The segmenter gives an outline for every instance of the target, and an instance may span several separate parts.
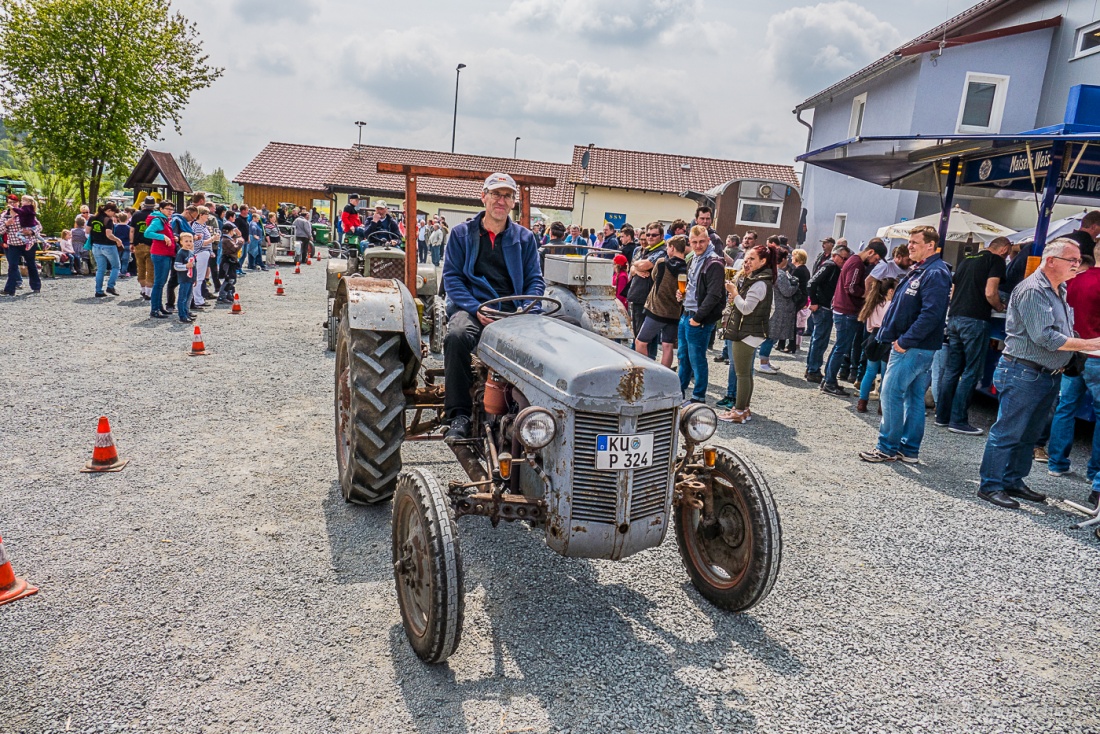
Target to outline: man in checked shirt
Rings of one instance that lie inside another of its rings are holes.
[[[1030,472],[1035,444],[1051,417],[1059,392],[1062,373],[1072,357],[1072,352],[1100,350],[1100,338],[1086,339],[1077,338],[1072,328],[1073,312],[1066,299],[1066,282],[1073,278],[1081,264],[1080,250],[1076,241],[1060,237],[1045,246],[1040,267],[1013,290],[1007,312],[1005,348],[995,372],[994,382],[1000,401],[997,420],[990,430],[980,469],[979,498],[1002,508],[1017,509],[1017,498],[1033,502],[1045,502],[1046,496],[1032,490],[1022,481]]]

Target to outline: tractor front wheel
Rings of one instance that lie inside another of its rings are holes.
[[[715,467],[711,473],[715,522],[708,525],[702,521],[702,511],[684,503],[676,508],[674,516],[676,537],[682,559],[693,584],[699,592],[714,605],[727,610],[741,612],[753,607],[768,595],[778,575],[782,546],[780,521],[770,489],[758,469],[739,455],[724,449],[719,449]]]

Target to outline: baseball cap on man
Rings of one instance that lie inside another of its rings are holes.
[[[386,202],[382,200],[378,200],[374,205],[374,209],[384,209],[388,208]]]
[[[836,240],[832,237],[826,237],[821,240],[822,243],[830,243],[835,244]]]
[[[518,188],[516,182],[510,175],[503,173],[494,173],[485,180],[483,191],[491,191],[503,188],[507,188],[518,193]]]
[[[360,198],[358,193],[352,193],[348,196],[349,200],[355,199],[359,199]]]

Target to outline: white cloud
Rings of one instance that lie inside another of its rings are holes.
[[[566,33],[598,42],[613,43],[642,43],[655,38],[674,25],[694,21],[700,9],[700,0],[515,0],[506,12],[507,20],[517,25],[557,33]]]
[[[847,0],[793,8],[773,15],[768,23],[765,39],[765,55],[774,76],[801,94],[808,95],[842,79],[897,47],[904,39],[894,26],[877,18],[870,10]]]

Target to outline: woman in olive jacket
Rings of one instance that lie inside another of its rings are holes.
[[[751,419],[750,403],[753,390],[752,368],[755,351],[768,337],[776,269],[776,247],[759,244],[745,253],[742,272],[736,280],[726,283],[726,288],[733,297],[723,315],[722,325],[724,338],[731,341],[731,371],[736,377],[736,402],[731,410],[718,414],[718,418],[725,422],[744,423]]]

